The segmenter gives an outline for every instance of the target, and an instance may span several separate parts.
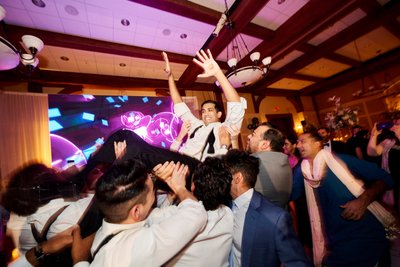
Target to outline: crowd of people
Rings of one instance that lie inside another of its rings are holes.
[[[221,121],[223,109],[219,103],[207,99],[201,106],[201,119],[197,118],[183,101],[177,88],[167,54],[163,53],[166,73],[175,113],[183,122],[180,132],[169,150],[151,146],[132,131],[121,129],[109,136],[103,145],[89,158],[86,167],[75,172],[60,173],[42,164],[31,164],[16,171],[11,177],[0,204],[11,213],[7,228],[21,256],[9,265],[14,267],[27,266],[248,266],[346,266],[357,267],[390,266],[388,229],[395,233],[399,209],[400,116],[394,117],[392,123],[384,129],[375,125],[370,134],[359,126],[353,127],[353,136],[345,143],[334,141],[329,128],[310,129],[299,136],[286,135],[269,123],[260,123],[248,137],[245,150],[232,148],[232,138],[239,135],[247,103],[231,85],[209,51],[199,51],[193,61],[205,71],[199,77],[215,77],[219,83],[227,101],[225,121]],[[379,203],[385,194],[393,196],[389,209]]]

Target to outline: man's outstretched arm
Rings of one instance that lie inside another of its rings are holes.
[[[168,80],[169,90],[173,103],[175,104],[183,102],[183,101],[179,92],[176,85],[172,72],[169,61],[167,53],[163,52],[162,51],[163,58],[165,62],[165,67],[164,71],[165,71],[168,77]]]
[[[198,65],[203,68],[204,72],[197,77],[209,77],[213,76],[217,79],[220,84],[226,98],[228,102],[240,102],[240,97],[236,90],[230,83],[213,57],[210,51],[211,50],[207,50],[207,54],[202,50],[196,53],[198,59],[194,58],[193,61]]]

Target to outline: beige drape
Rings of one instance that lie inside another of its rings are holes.
[[[5,92],[0,91],[0,166],[1,182],[4,187],[5,178],[14,170],[24,164],[34,161],[43,163],[50,167],[51,165],[51,150],[48,117],[48,96],[44,94]]]

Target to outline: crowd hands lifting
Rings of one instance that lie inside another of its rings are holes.
[[[145,223],[140,231],[150,231],[157,243],[152,251],[142,251],[130,243],[124,243],[121,235],[132,235],[133,240],[138,237],[133,233],[114,233],[110,240],[122,245],[120,251],[126,251],[132,245],[134,255],[143,266],[185,266],[185,262],[180,262],[187,250],[196,251],[196,245],[204,243],[203,248],[213,250],[213,242],[221,242],[220,256],[214,251],[209,251],[209,257],[202,252],[204,263],[198,262],[193,266],[282,266],[311,266],[310,257],[316,266],[338,266],[349,263],[346,254],[348,238],[355,242],[366,243],[367,236],[351,236],[333,237],[330,229],[323,225],[321,230],[313,226],[311,231],[326,231],[325,243],[327,251],[320,251],[315,243],[314,252],[304,253],[314,245],[298,239],[304,230],[297,223],[296,211],[293,215],[295,234],[289,214],[285,211],[292,202],[297,201],[304,192],[304,188],[314,178],[322,178],[315,183],[320,185],[326,178],[330,181],[342,181],[342,173],[333,172],[320,174],[309,170],[305,162],[312,166],[327,158],[346,165],[352,173],[367,184],[360,195],[353,196],[349,189],[340,185],[343,195],[334,195],[332,199],[340,209],[331,210],[332,225],[337,223],[354,231],[365,228],[375,235],[375,242],[367,242],[372,249],[368,260],[376,264],[388,246],[381,234],[382,226],[372,223],[376,218],[370,215],[367,207],[394,184],[387,173],[376,167],[341,154],[336,155],[330,138],[316,132],[307,132],[292,141],[269,123],[260,124],[248,138],[246,151],[230,150],[233,135],[237,135],[241,125],[246,105],[226,78],[209,50],[205,52],[201,50],[193,61],[205,71],[197,77],[216,77],[232,110],[228,110],[227,119],[220,124],[221,112],[214,103],[202,104],[201,120],[195,119],[188,109],[182,106],[183,102],[176,86],[167,54],[162,52],[172,100],[183,123],[171,152],[152,147],[144,142],[132,132],[122,131],[121,137],[111,140],[113,155],[108,157],[104,168],[103,163],[108,148],[100,146],[92,156],[92,167],[84,172],[84,180],[91,183],[84,194],[92,193],[95,186],[97,191],[94,196],[105,218],[99,231],[83,235],[77,222],[50,238],[27,250],[24,258],[32,266],[44,266],[42,258],[67,249],[71,250],[72,263],[77,267],[89,266],[95,249],[99,247],[99,232],[110,223],[119,225]],[[232,227],[238,218],[227,206],[237,206],[245,199],[248,204],[245,213],[246,221],[237,221],[242,235],[240,240]],[[368,146],[368,154],[378,155],[384,153],[384,144],[378,143],[376,138],[381,132],[374,126]],[[160,221],[153,215],[172,204],[179,208]],[[138,191],[127,200],[119,200],[120,193],[132,188]],[[103,251],[90,266],[107,266]],[[353,245],[355,255],[354,266],[361,266],[363,253],[357,253],[358,245]],[[332,195],[325,188],[316,186],[313,192],[321,196]],[[215,146],[213,152],[193,149],[199,141],[209,148]],[[107,197],[112,187],[120,202],[116,205]],[[171,237],[168,231],[175,226],[184,234]],[[398,139],[400,135],[398,119],[393,127]],[[210,205],[207,198],[210,192],[217,194]],[[324,198],[320,198],[321,209],[328,209]],[[222,216],[219,223],[211,220],[215,214]],[[207,143],[211,133],[215,133],[214,143]],[[96,170],[99,163],[103,168],[94,176],[92,168]],[[334,239],[342,244],[331,247],[330,242]],[[126,215],[117,220],[111,216],[121,213]],[[324,144],[331,141],[330,150],[326,152]],[[398,146],[398,140],[390,142],[392,148]],[[121,184],[115,185],[111,178],[115,178]],[[168,227],[161,232],[157,225]],[[326,168],[334,169],[333,164],[326,164]],[[16,263],[13,267],[30,266]],[[270,189],[277,185],[279,193]],[[223,233],[214,233],[215,229],[222,229]],[[127,133],[133,139],[124,139]],[[304,181],[303,175],[312,175]],[[161,208],[152,210],[154,204]],[[146,260],[146,253],[153,254]],[[202,140],[196,140],[196,136],[202,136]],[[95,177],[93,181],[89,179],[90,174]],[[250,223],[247,217],[256,219]],[[192,150],[184,148],[190,146],[192,141]],[[212,180],[209,185],[204,179]],[[211,234],[219,235],[219,240]],[[258,255],[250,257],[251,252]],[[254,251],[249,251],[249,247],[253,247]],[[398,175],[395,170],[391,175]],[[219,264],[212,264],[212,259]],[[111,253],[120,253],[116,250]]]

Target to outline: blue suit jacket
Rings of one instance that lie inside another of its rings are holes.
[[[245,217],[242,241],[241,262],[243,267],[252,266],[258,267],[262,266],[275,267],[279,267],[282,262],[286,266],[313,266],[305,254],[302,246],[295,235],[293,231],[290,215],[282,209],[274,205],[257,192],[255,190]]]

